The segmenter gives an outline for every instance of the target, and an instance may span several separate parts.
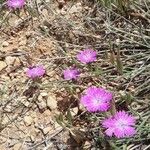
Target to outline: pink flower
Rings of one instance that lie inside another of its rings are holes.
[[[111,137],[114,135],[115,136],[118,138],[130,137],[134,135],[136,132],[134,125],[135,125],[135,118],[127,113],[128,112],[122,111],[118,111],[120,112],[117,112],[114,116],[104,120],[102,124],[103,126],[103,127],[107,128],[105,132],[106,134],[107,135]]]
[[[76,79],[79,75],[79,71],[76,69],[71,68],[70,70],[69,68],[63,71],[64,77],[65,80],[69,80]]]
[[[21,8],[25,5],[25,0],[8,0],[7,3],[7,4],[9,7],[14,9]]]
[[[33,79],[36,78],[43,76],[45,74],[45,70],[43,66],[33,66],[35,67],[31,67],[27,70],[26,75],[31,78]]]
[[[82,104],[86,107],[89,112],[94,112],[107,111],[109,109],[110,105],[110,101],[111,101],[113,97],[112,93],[102,88],[93,87],[89,87],[86,91],[85,96],[84,94],[81,98],[81,104]]]
[[[77,59],[81,62],[85,64],[90,63],[96,61],[97,57],[97,55],[96,51],[95,51],[91,49],[86,49],[82,51],[78,54],[77,55]]]

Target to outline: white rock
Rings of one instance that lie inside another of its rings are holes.
[[[46,97],[48,94],[49,93],[43,92],[39,94],[43,97]]]
[[[43,133],[46,134],[52,130],[52,128],[51,127],[47,127],[43,129]]]
[[[4,61],[0,61],[0,71],[7,67],[7,65]]]
[[[49,107],[52,111],[52,109],[56,109],[57,107],[57,101],[55,96],[53,95],[49,95],[47,101],[47,107]]]
[[[76,115],[77,115],[78,111],[78,107],[77,107],[70,109],[70,112],[73,117]]]
[[[28,126],[30,126],[32,124],[33,120],[33,118],[29,116],[25,116],[24,119],[25,124]]]
[[[47,104],[46,106],[46,102],[43,101],[45,100],[42,101],[38,103],[37,103],[39,107],[39,109],[43,109],[46,108]]]
[[[14,62],[16,58],[11,56],[7,56],[5,59],[5,61],[7,64],[8,65],[12,65]]]
[[[30,104],[31,103],[27,101],[23,103],[27,108]]]
[[[20,150],[20,149],[22,146],[22,144],[20,143],[18,143],[13,146],[13,150]]]
[[[40,102],[44,99],[43,98],[40,94],[38,97],[38,101]]]
[[[20,60],[17,56],[14,63],[14,66],[19,66],[21,63],[20,64]]]
[[[9,46],[9,43],[6,41],[5,40],[2,44],[3,47],[5,47]]]

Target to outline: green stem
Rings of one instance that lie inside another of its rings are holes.
[[[115,101],[116,100],[112,99],[111,104],[111,110],[110,111],[112,115],[116,114],[117,110],[116,109]]]

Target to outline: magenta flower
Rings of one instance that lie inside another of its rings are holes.
[[[106,111],[109,109],[110,105],[110,101],[111,101],[113,97],[112,93],[102,88],[93,87],[89,87],[86,91],[85,96],[84,94],[81,98],[81,104],[83,104],[89,112],[93,112]]]
[[[134,135],[136,132],[134,125],[135,125],[135,118],[127,113],[128,112],[122,111],[118,111],[120,112],[117,112],[114,116],[104,120],[102,124],[103,126],[103,127],[107,128],[105,132],[106,134],[107,135],[111,137],[114,135],[115,136],[118,138],[130,137]]]
[[[77,59],[81,62],[85,64],[90,63],[96,61],[97,57],[97,55],[96,51],[95,51],[91,49],[86,49],[82,51],[78,54],[77,55]]]
[[[9,7],[14,9],[21,8],[25,5],[25,0],[8,0],[7,3],[7,4]]]
[[[31,78],[33,79],[36,78],[43,76],[45,74],[45,70],[43,66],[33,66],[35,67],[31,67],[27,70],[26,75]]]
[[[69,68],[63,71],[64,77],[65,80],[69,80],[76,79],[79,75],[79,71],[76,69],[71,68],[70,70]]]

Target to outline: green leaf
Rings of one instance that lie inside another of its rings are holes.
[[[63,127],[64,126],[63,123],[64,121],[63,116],[60,112],[60,114],[55,116],[56,121],[59,125]]]
[[[67,117],[68,123],[72,125],[72,119],[73,121],[72,113],[71,115],[70,109],[68,109],[66,117]]]
[[[97,67],[96,67],[94,71],[93,72],[94,75],[97,76],[102,74],[102,69]]]
[[[117,67],[116,65],[118,71],[122,76],[123,72],[123,66],[120,56],[120,50],[118,48],[117,53],[116,59],[116,63]]]

